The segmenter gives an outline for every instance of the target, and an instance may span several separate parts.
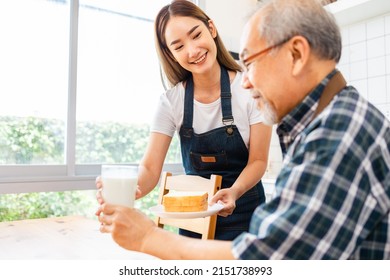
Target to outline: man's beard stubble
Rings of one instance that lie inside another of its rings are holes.
[[[271,126],[278,123],[279,121],[277,115],[273,106],[268,102],[260,95],[257,99],[257,107],[260,111],[263,117],[263,123]]]

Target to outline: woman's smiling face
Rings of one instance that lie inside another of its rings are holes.
[[[201,73],[211,68],[216,61],[217,51],[216,45],[214,39],[217,35],[215,27],[211,20],[209,22],[209,26],[207,26],[200,20],[190,17],[171,17],[166,25],[165,38],[167,45],[175,60],[185,69],[193,73]]]

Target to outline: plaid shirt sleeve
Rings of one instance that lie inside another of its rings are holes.
[[[252,219],[249,232],[241,234],[233,243],[233,254],[239,259],[390,259],[390,229],[389,225],[390,193],[390,124],[379,111],[358,95],[353,87],[349,87],[340,93],[325,111],[321,114],[299,134],[288,148],[284,160],[283,167],[276,181],[277,196],[270,202],[257,208]]]

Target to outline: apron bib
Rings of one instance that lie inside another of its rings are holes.
[[[185,92],[183,124],[179,132],[180,138],[182,158],[183,163],[186,174],[201,176],[205,178],[210,178],[211,174],[222,175],[222,188],[229,188],[236,180],[242,171],[246,166],[249,154],[246,146],[237,128],[234,124],[234,119],[232,115],[230,83],[227,70],[221,66],[221,101],[223,120],[224,126],[204,133],[198,134],[194,133],[192,125],[193,123],[193,110],[194,88],[192,76],[191,75],[187,81]],[[236,207],[233,213],[227,217],[218,216],[216,228],[215,239],[222,240],[232,240],[244,231],[248,231],[251,217],[256,207],[265,202],[265,196],[263,187],[261,181],[252,188],[236,201]],[[200,235],[186,230],[180,229],[180,234],[193,237],[200,238]]]

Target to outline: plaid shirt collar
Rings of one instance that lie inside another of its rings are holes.
[[[328,83],[330,79],[338,70],[335,69],[325,77],[321,82],[310,94],[305,97],[303,101],[288,114],[284,117],[278,126],[276,131],[279,137],[279,140],[283,155],[285,155],[289,146],[294,140],[310,123],[313,117],[318,106],[319,100],[323,91],[325,87]]]

